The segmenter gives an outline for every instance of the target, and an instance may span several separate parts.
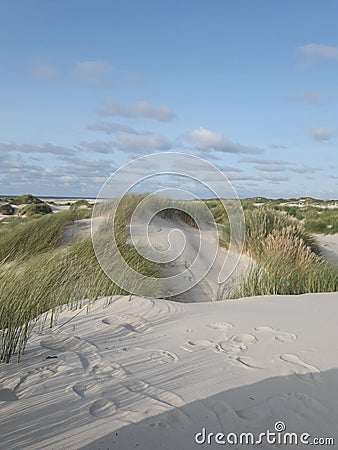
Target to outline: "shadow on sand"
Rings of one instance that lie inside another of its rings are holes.
[[[228,448],[239,449],[254,448],[265,449],[278,448],[280,446],[269,444],[265,441],[259,445],[233,444],[217,444],[213,437],[208,445],[206,437],[204,445],[195,443],[195,435],[205,427],[207,433],[235,433],[252,432],[256,436],[268,430],[275,433],[275,424],[280,421],[284,422],[287,432],[306,433],[310,433],[309,442],[315,437],[333,437],[338,446],[338,368],[321,373],[308,373],[270,378],[253,384],[223,391],[216,395],[190,403],[136,423],[131,423],[113,432],[107,431],[106,435],[81,448],[85,450],[110,449],[129,450],[133,449],[146,450],[186,450],[198,448]],[[310,448],[308,445],[293,445],[289,442],[279,448]],[[203,442],[203,434],[197,437]],[[336,448],[333,444],[330,448]]]

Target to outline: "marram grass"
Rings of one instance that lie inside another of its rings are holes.
[[[246,244],[246,250],[256,262],[246,274],[242,276],[239,285],[228,294],[228,298],[236,298],[263,295],[286,295],[325,292],[335,292],[338,287],[338,272],[336,267],[324,260],[320,255],[314,239],[304,229],[301,224],[286,216],[282,217],[278,212],[260,210],[248,214]]]
[[[32,329],[41,317],[51,327],[62,306],[76,308],[99,297],[127,293],[111,281],[102,270],[96,258],[90,238],[75,241],[67,247],[60,247],[61,238],[65,227],[75,220],[91,216],[91,210],[76,209],[36,218],[24,219],[1,226],[0,231],[0,361],[9,362],[14,355],[19,359],[23,353]],[[298,294],[309,292],[328,292],[337,290],[338,277],[336,268],[321,258],[314,239],[296,219],[283,212],[262,208],[253,210],[245,210],[245,215],[247,230],[245,250],[256,262],[237,288],[232,290],[230,297],[234,298],[259,295]],[[117,209],[116,235],[119,250],[132,267],[151,278],[160,276],[160,267],[141,257],[129,243],[126,227],[135,208],[145,196],[126,196]],[[221,243],[226,247],[229,243],[229,221],[217,201],[206,201],[207,206],[222,227]],[[205,213],[199,202],[188,202],[184,204],[186,215],[179,214],[180,218],[191,223],[191,217],[204,217]],[[179,202],[154,198],[152,207],[155,211],[159,206],[165,209],[163,215],[176,216],[175,209],[181,209]],[[102,213],[109,214],[113,205],[118,202],[101,202]],[[154,286],[148,281],[149,295],[157,295]]]
[[[90,237],[75,241],[66,248],[58,246],[65,226],[73,219],[83,217],[83,212],[73,211],[68,214],[58,213],[50,217],[36,219],[8,228],[4,234],[0,233],[0,241],[6,243],[5,237],[12,236],[14,240],[2,248],[0,268],[0,361],[9,362],[14,355],[19,359],[23,353],[32,329],[41,316],[49,313],[49,323],[51,327],[60,308],[65,304],[74,309],[85,301],[93,301],[99,297],[110,297],[117,294],[129,294],[112,282],[102,270],[96,258]],[[152,278],[159,277],[158,266],[138,255],[134,248],[127,244],[127,236],[124,229],[118,233],[119,248],[128,262],[132,265],[137,266],[142,273]],[[26,238],[26,242],[17,240],[17,232],[22,239]],[[150,285],[149,292],[155,292]]]

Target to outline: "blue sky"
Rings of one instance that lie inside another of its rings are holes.
[[[337,29],[338,3],[334,1],[266,1],[194,0],[162,2],[150,0],[119,1],[12,0],[1,2],[0,121],[1,125],[0,146],[0,194],[14,194],[96,196],[102,184],[118,167],[137,157],[164,151],[178,151],[199,156],[213,163],[226,174],[240,196],[295,197],[309,195],[320,198],[338,198],[337,134],[338,130],[338,33]]]

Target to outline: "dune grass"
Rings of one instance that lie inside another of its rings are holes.
[[[62,307],[76,308],[99,297],[128,293],[112,282],[99,266],[90,237],[75,241],[66,247],[60,246],[64,228],[75,220],[91,217],[91,209],[72,209],[40,217],[26,218],[1,226],[0,231],[0,361],[9,362],[14,355],[19,359],[23,353],[32,329],[41,317],[48,318],[45,322],[52,326]],[[248,296],[275,294],[299,294],[307,292],[328,292],[337,290],[337,270],[321,258],[314,239],[299,221],[284,212],[265,207],[260,209],[246,208],[245,213],[247,232],[245,250],[257,263],[246,277],[241,280],[240,286],[231,292],[231,298]],[[118,249],[130,266],[150,279],[147,286],[150,295],[157,295],[151,280],[160,276],[160,267],[142,257],[130,243],[127,226],[135,209],[146,196],[126,195],[118,205],[118,199],[97,205],[97,212],[109,219],[116,213],[115,231]],[[148,206],[155,211],[162,208],[164,217],[180,219],[192,226],[209,219],[202,202],[182,202],[159,198],[153,198]],[[204,201],[221,227],[223,244],[227,248],[230,238],[229,222],[219,200]],[[102,240],[106,240],[104,232],[111,233],[111,224],[105,222],[101,224]],[[182,206],[186,212],[179,212]]]
[[[245,213],[246,230],[245,251],[256,260],[260,261],[266,251],[265,244],[265,239],[272,235],[272,233],[282,235],[287,239],[288,235],[289,239],[297,238],[302,240],[305,246],[310,248],[312,252],[318,254],[319,250],[315,240],[304,228],[298,221],[287,214],[269,209],[258,209],[254,210],[250,210]],[[285,230],[287,230],[287,235],[285,235]]]
[[[23,219],[4,225],[0,229],[0,261],[4,260],[9,261],[20,259],[27,259],[46,250],[57,247],[59,245],[65,226],[76,220],[90,217],[91,212],[84,210],[73,210],[69,211],[61,211],[57,213],[28,219]]]
[[[32,217],[36,215],[43,215],[52,213],[52,209],[51,206],[46,203],[42,202],[43,203],[35,203],[29,204],[25,206],[16,213],[20,216],[31,217]]]
[[[0,214],[12,216],[10,215],[13,215],[15,211],[13,207],[9,204],[8,203],[0,206]]]
[[[11,203],[15,205],[30,204],[37,204],[42,203],[42,200],[30,194],[24,194],[22,195],[17,197],[11,200]]]
[[[241,200],[245,215],[246,229],[244,252],[250,256],[254,261],[249,272],[242,276],[238,286],[230,289],[225,286],[220,289],[219,299],[244,297],[264,295],[286,295],[316,292],[335,292],[338,287],[338,273],[337,268],[323,259],[320,255],[319,248],[314,237],[311,233],[320,231],[335,230],[334,224],[338,217],[336,209],[324,209],[333,203],[322,202],[322,208],[316,208],[310,205],[306,205],[302,209],[291,206],[280,206],[282,199],[272,200],[261,198]],[[209,200],[205,202],[217,221],[221,224],[221,236],[220,245],[228,248],[230,237],[230,230],[228,218],[224,215],[222,206],[219,200]],[[322,228],[316,228],[322,219]],[[304,199],[305,202],[313,202],[313,199]],[[293,214],[288,214],[289,207]]]
[[[89,208],[93,206],[86,200],[78,200],[76,201],[70,205],[70,209],[72,210],[74,209]]]
[[[248,274],[242,277],[239,286],[235,288],[228,294],[228,298],[236,298],[261,295],[285,295],[336,291],[338,287],[338,273],[337,268],[327,262],[320,256],[318,248],[314,239],[304,228],[301,224],[289,216],[277,211],[263,209],[246,212],[246,218],[247,230],[245,250],[256,262],[251,268]]]
[[[65,248],[59,246],[64,227],[73,221],[87,216],[90,212],[83,210],[71,210],[36,219],[26,220],[22,223],[5,226],[0,231],[1,262],[0,267],[0,361],[9,362],[14,354],[19,359],[23,352],[32,329],[42,315],[49,314],[49,323],[51,327],[59,310],[66,305],[72,309],[82,305],[84,301],[93,301],[99,297],[128,293],[112,282],[99,266],[93,247],[91,238],[76,240]],[[152,278],[159,277],[158,267],[138,254],[134,248],[127,243],[128,238],[125,227],[121,226],[117,233],[119,248],[129,264],[138,268],[140,272]],[[127,220],[128,214],[132,213],[132,209],[125,210],[121,223]],[[149,286],[149,296],[153,287]]]

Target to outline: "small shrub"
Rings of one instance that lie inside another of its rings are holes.
[[[24,207],[20,210],[19,211],[17,215],[30,217],[34,215],[43,215],[47,214],[52,213],[52,209],[48,204],[44,203],[40,203],[36,204],[35,203],[33,204],[29,204]]]
[[[71,210],[83,208],[90,208],[92,205],[86,200],[78,200],[71,204],[70,208]]]
[[[0,214],[7,215],[13,215],[15,212],[14,208],[9,204],[5,204],[0,206]]]
[[[240,286],[234,289],[229,297],[235,298],[259,295],[287,295],[320,292],[335,292],[338,287],[338,273],[335,267],[324,260],[318,253],[318,249],[313,238],[304,229],[301,225],[285,216],[281,216],[277,211],[274,218],[270,212],[260,214],[256,213],[248,218],[248,232],[246,246],[247,251],[254,257],[257,263],[246,276],[241,279]]]
[[[246,225],[246,238],[245,249],[252,257],[258,261],[264,254],[264,241],[271,233],[276,232],[280,233],[287,228],[291,234],[295,237],[301,238],[306,246],[310,247],[313,252],[318,254],[319,250],[315,240],[310,234],[306,232],[304,228],[297,220],[282,212],[269,209],[258,209],[260,210],[247,211],[245,215]]]
[[[19,196],[12,200],[12,204],[16,205],[29,204],[35,204],[44,203],[40,199],[30,194],[26,194]]]

